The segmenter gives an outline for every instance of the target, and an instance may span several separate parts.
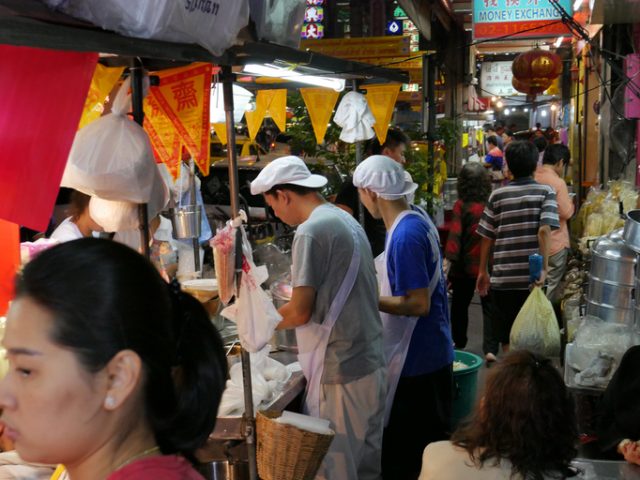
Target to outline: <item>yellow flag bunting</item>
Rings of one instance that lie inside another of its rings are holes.
[[[385,142],[392,115],[401,85],[399,84],[391,84],[387,85],[367,85],[366,88],[367,89],[366,98],[376,122],[373,126],[380,144]]]
[[[245,118],[247,125],[250,140],[254,141],[262,123],[267,110],[267,106],[264,101],[264,97],[262,97],[262,101],[258,101],[260,97],[256,96],[256,106],[255,110],[251,111],[245,111]]]
[[[222,145],[226,145],[227,143],[227,137],[226,122],[220,122],[216,123],[211,124]]]
[[[98,63],[93,75],[85,103],[81,119],[78,128],[82,128],[93,121],[99,118],[102,114],[104,110],[104,103],[107,97],[119,79],[125,67],[106,67]]]
[[[174,180],[178,178],[180,165],[181,153],[181,143],[180,136],[169,118],[159,104],[154,94],[150,93],[145,99],[144,104],[144,109],[145,117],[143,127],[148,134],[155,152],[157,158],[166,165]]]
[[[286,113],[287,89],[272,89],[270,90],[261,90],[257,92],[256,101],[258,103],[263,102],[266,106],[266,113],[270,115],[276,125],[281,132],[286,131]]]
[[[308,111],[317,142],[320,143],[323,141],[328,125],[332,113],[338,98],[339,93],[333,90],[324,88],[301,88],[300,91]]]
[[[149,95],[153,97],[162,111],[169,119],[179,137],[181,142],[189,152],[204,175],[208,175],[210,163],[210,131],[209,114],[212,65],[205,63],[195,63],[189,66],[159,72],[160,86],[151,88]],[[161,134],[161,138],[168,138],[168,135]]]

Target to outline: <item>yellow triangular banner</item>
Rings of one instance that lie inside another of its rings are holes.
[[[258,101],[258,96],[256,96],[256,106],[255,110],[251,111],[245,111],[245,118],[247,125],[250,140],[254,141],[263,121],[264,117],[266,113],[267,105],[263,102],[265,102],[265,98],[263,97],[261,102]]]
[[[218,123],[213,123],[211,124],[222,145],[226,145],[227,143],[227,137],[226,122],[222,122]]]
[[[367,92],[366,96],[369,107],[376,121],[373,127],[376,133],[378,139],[381,145],[386,141],[386,137],[398,94],[401,86],[400,84],[391,84],[387,85],[366,85]]]
[[[256,103],[262,102],[266,107],[266,113],[269,114],[281,132],[285,131],[286,127],[286,113],[287,89],[272,89],[270,90],[261,90],[257,92],[256,99]]]
[[[168,116],[180,137],[181,141],[205,176],[209,174],[210,160],[210,111],[209,113],[212,65],[205,63],[195,63],[188,66],[163,71],[156,74],[160,77],[160,86],[150,89],[164,113]]]
[[[106,67],[98,63],[94,72],[85,103],[78,129],[82,128],[100,117],[104,110],[104,103],[107,97],[119,79],[125,67]]]
[[[321,143],[324,138],[330,118],[338,98],[339,93],[333,90],[324,88],[301,88],[300,92],[307,108],[316,137],[317,143]]]

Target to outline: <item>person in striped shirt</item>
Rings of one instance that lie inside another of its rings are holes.
[[[480,264],[476,287],[481,297],[491,293],[491,302],[496,305],[493,328],[493,333],[502,346],[504,351],[508,351],[510,330],[517,315],[528,296],[530,287],[528,258],[531,254],[540,253],[543,257],[543,269],[541,275],[535,283],[538,287],[543,285],[548,271],[549,247],[551,230],[559,228],[559,220],[555,193],[552,187],[537,183],[533,178],[538,158],[538,151],[532,143],[524,141],[514,141],[509,144],[505,153],[506,162],[514,178],[507,186],[497,189],[491,194],[477,229],[477,233],[482,237],[480,252]],[[492,247],[494,247],[492,273],[488,274],[488,259]]]

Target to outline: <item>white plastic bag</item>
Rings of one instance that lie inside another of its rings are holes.
[[[510,348],[515,349],[526,349],[542,355],[551,357],[560,355],[560,331],[552,305],[539,287],[535,287],[528,297],[517,316],[511,329],[510,336]]]
[[[248,24],[249,14],[248,0],[63,0],[42,0],[47,4],[72,16],[89,21],[105,29],[113,30],[124,35],[141,38],[150,38],[175,42],[198,43],[216,55],[220,55],[236,42],[239,31]]]
[[[369,107],[365,96],[356,92],[348,92],[341,101],[335,113],[333,121],[342,128],[340,136],[340,140],[349,143],[371,139],[375,134],[373,127],[375,123],[375,119]]]
[[[113,103],[112,113],[98,119],[78,131],[73,143],[62,180],[61,186],[73,188],[86,194],[98,196],[106,200],[128,201],[135,203],[147,203],[150,199],[157,171],[151,144],[147,134],[142,127],[126,116],[130,105],[128,92],[129,80],[127,79],[121,87]]]
[[[243,347],[250,352],[256,352],[264,348],[272,337],[276,326],[283,319],[267,294],[260,286],[269,276],[266,267],[256,267],[253,261],[251,247],[245,232],[243,228],[242,233],[243,267],[240,288],[238,295],[234,304],[224,309],[221,314],[237,324],[238,336]]]
[[[97,196],[92,196],[89,205],[89,210],[91,218],[107,232],[120,232],[139,228],[138,204],[126,201],[110,200],[106,200]],[[147,205],[147,209],[148,219],[151,220],[166,207],[169,201],[169,190],[163,179],[156,168],[156,172],[150,199]]]

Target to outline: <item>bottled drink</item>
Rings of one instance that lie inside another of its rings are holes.
[[[543,263],[543,257],[539,254],[536,253],[529,256],[529,272],[530,274],[529,279],[530,283],[533,283],[539,279],[541,275]]]

